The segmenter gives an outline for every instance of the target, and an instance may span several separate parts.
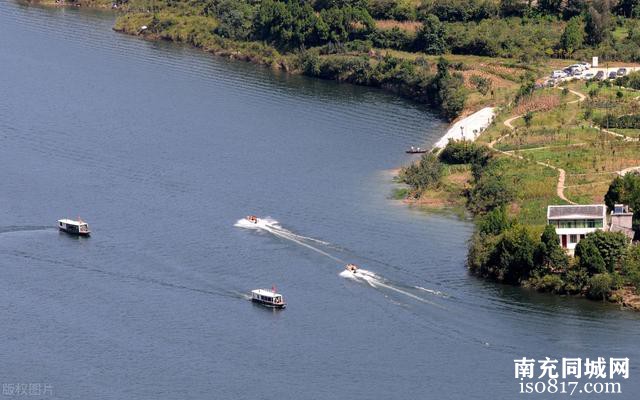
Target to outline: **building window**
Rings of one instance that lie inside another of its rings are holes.
[[[569,242],[573,244],[578,242],[578,235],[576,234],[571,234],[569,237]]]

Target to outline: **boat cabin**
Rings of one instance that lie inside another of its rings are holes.
[[[269,307],[278,308],[285,308],[286,306],[282,295],[277,293],[273,290],[263,289],[257,289],[251,291],[252,297],[252,301]]]
[[[81,220],[62,219],[58,220],[58,230],[73,234],[83,236],[89,236],[91,232],[90,233],[89,227],[87,223]]]

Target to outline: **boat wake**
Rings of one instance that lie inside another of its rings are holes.
[[[313,238],[297,234],[281,226],[277,220],[270,218],[257,218],[255,223],[244,218],[237,221],[234,226],[241,228],[267,232],[279,238],[290,241],[313,251],[327,257],[343,266],[348,262],[322,249],[321,247],[333,246],[328,242]],[[448,297],[440,291],[425,288],[420,286],[408,286],[393,282],[365,269],[359,268],[355,272],[347,270],[343,270],[339,275],[344,278],[351,279],[358,282],[363,282],[376,289],[391,291],[421,302],[430,304],[441,307],[441,306],[411,291],[419,291],[426,292],[439,297]]]
[[[58,229],[52,226],[3,226],[5,227],[0,227],[0,234],[9,233],[19,232],[40,231]]]
[[[401,284],[396,283],[386,279],[370,271],[360,268],[358,268],[355,272],[347,270],[340,272],[339,276],[359,282],[363,282],[374,288],[379,290],[386,289],[405,296],[418,301],[439,307],[444,307],[440,305],[416,294],[410,292],[411,289],[422,289],[432,294],[440,296],[441,292],[422,288],[417,286],[411,287],[407,287]]]
[[[327,257],[342,264],[346,264],[345,261],[309,243],[318,244],[324,246],[329,246],[330,243],[317,239],[296,234],[286,229],[279,225],[278,221],[270,218],[259,218],[256,223],[249,221],[245,218],[244,218],[237,221],[234,226],[242,228],[268,232],[277,237],[290,241],[307,248],[317,253]]]

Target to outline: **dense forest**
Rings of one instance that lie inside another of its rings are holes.
[[[132,11],[143,12],[169,10],[177,16],[201,16],[216,19],[215,34],[231,39],[264,41],[282,50],[290,50],[357,41],[367,41],[377,47],[432,54],[452,53],[515,58],[525,61],[537,56],[566,57],[578,57],[596,53],[605,59],[640,60],[640,22],[635,17],[640,14],[640,0],[542,0],[538,1],[504,0],[314,0],[115,0]],[[181,21],[161,20],[156,29]]]

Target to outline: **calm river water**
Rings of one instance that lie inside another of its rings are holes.
[[[113,14],[98,12],[27,7],[5,0],[0,1],[0,376],[4,397],[17,396],[8,384],[41,384],[42,397],[69,399],[413,399],[439,398],[514,399],[520,389],[513,375],[514,358],[631,357],[631,376],[615,399],[634,398],[640,389],[640,315],[599,303],[545,295],[484,282],[468,275],[463,264],[472,223],[452,216],[425,214],[390,200],[392,169],[409,161],[403,151],[407,146],[434,143],[447,127],[424,108],[375,90],[279,74],[266,68],[216,58],[196,50],[165,43],[152,43],[112,32]],[[266,310],[247,301],[247,291],[276,284],[290,304],[282,313]],[[90,222],[95,235],[81,240],[57,232],[56,219],[79,216]],[[280,228],[248,229],[235,223],[249,213],[272,218]],[[339,275],[347,261],[358,264],[375,275],[355,280]]]

